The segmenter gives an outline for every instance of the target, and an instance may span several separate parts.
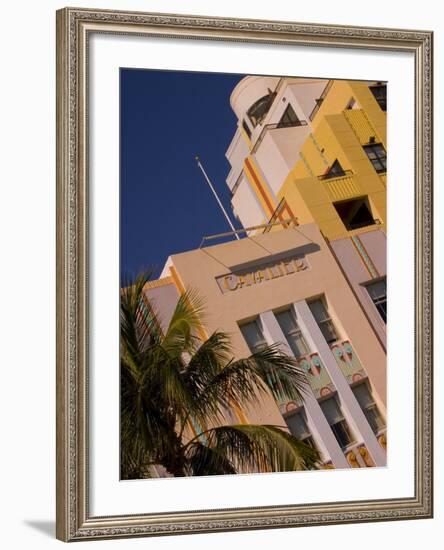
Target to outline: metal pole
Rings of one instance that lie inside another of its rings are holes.
[[[229,225],[234,233],[237,240],[240,240],[240,238],[236,232],[236,230],[229,217],[212,184],[206,172],[201,163],[200,159],[197,155],[195,158],[198,166],[202,172],[205,178],[221,209]]]

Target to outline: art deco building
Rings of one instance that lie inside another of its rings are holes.
[[[386,344],[386,84],[379,82],[367,82],[248,76],[241,81],[231,93],[231,105],[238,119],[238,127],[226,154],[232,168],[226,180],[232,194],[233,211],[244,227],[291,219],[289,223],[258,230],[250,234],[280,230],[288,226],[315,223],[331,249],[338,264],[382,345]]]
[[[261,405],[242,411],[232,411],[230,421],[288,426],[289,431],[302,440],[319,448],[325,467],[338,468],[381,466],[386,465],[386,373],[385,352],[330,249],[316,224],[310,223],[280,231],[275,231],[172,255],[167,261],[161,278],[146,285],[146,297],[156,312],[161,326],[166,328],[179,296],[187,289],[196,289],[206,302],[204,337],[218,329],[229,334],[235,357],[246,357],[265,344],[279,344],[285,353],[295,356],[305,371],[310,390],[303,402],[275,402],[271,396],[262,398]]]
[[[168,260],[159,280],[148,283],[145,289],[147,298],[156,311],[161,326],[166,327],[179,297],[187,288],[196,289],[205,301],[207,311],[203,337],[218,329],[230,334],[235,357],[244,357],[267,344],[279,344],[285,353],[295,356],[305,372],[310,390],[303,402],[275,402],[271,396],[263,398],[260,406],[231,413],[231,421],[287,426],[289,432],[319,449],[325,467],[340,468],[382,466],[386,465],[386,365],[385,342],[386,303],[386,137],[385,84],[376,83],[248,76],[238,84],[231,95],[231,105],[238,118],[238,127],[226,154],[232,168],[226,180],[232,194],[233,209],[248,237],[172,255]]]

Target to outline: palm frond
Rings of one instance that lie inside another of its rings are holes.
[[[199,341],[199,331],[202,329],[204,316],[204,303],[196,291],[190,290],[180,296],[174,311],[164,338],[162,343],[166,351],[173,355],[180,355],[184,353],[193,353],[198,345]]]
[[[162,336],[159,324],[154,310],[144,295],[144,288],[146,284],[150,279],[150,272],[144,272],[136,277],[134,281],[128,279],[125,286],[121,289],[120,302],[120,340],[122,353],[130,355],[137,358],[141,352],[151,345],[160,341]]]
[[[229,337],[224,333],[219,331],[215,331],[197,348],[187,364],[184,375],[189,384],[199,390],[203,389],[217,375],[224,369],[231,359],[231,347]]]
[[[152,464],[160,464],[173,476],[270,471],[290,471],[315,467],[318,456],[317,452],[297,440],[286,431],[274,426],[239,425],[231,426],[220,426],[226,408],[232,406],[240,407],[257,402],[259,394],[269,390],[276,400],[301,399],[307,387],[305,374],[295,359],[284,355],[277,346],[270,346],[244,359],[233,361],[229,338],[225,333],[217,331],[203,341],[203,302],[196,292],[189,291],[180,297],[166,332],[161,331],[154,309],[143,292],[150,274],[144,273],[122,288],[120,313],[121,329],[121,470],[124,479],[150,476]],[[185,427],[191,423],[204,433],[187,442],[182,439]],[[205,426],[219,426],[207,430]]]
[[[216,448],[211,448],[204,444],[194,441],[188,448],[186,453],[188,465],[188,475],[198,476],[207,475],[237,474],[236,469],[227,457],[225,452],[220,452],[220,450]]]
[[[279,472],[312,469],[316,468],[319,460],[319,455],[316,450],[303,443],[287,432],[275,426],[266,425],[237,424],[239,425],[216,427],[205,432],[208,447],[218,454],[223,454],[229,462],[236,466],[237,471],[246,472]]]
[[[232,407],[243,408],[258,400],[258,393],[266,391],[266,385],[257,371],[255,361],[237,361],[235,362],[230,362],[217,374],[210,379],[198,395],[199,404],[212,420],[220,417],[224,408]]]
[[[121,437],[121,453],[123,457],[125,453],[140,457],[144,452],[146,459],[152,461],[171,452],[175,447],[177,438],[176,429],[176,418],[163,404],[154,388],[150,388],[148,392],[141,383],[140,376],[128,367],[124,360],[121,360],[121,371],[120,375],[121,385],[121,397],[120,401],[121,417],[120,431]]]
[[[285,354],[281,351],[278,344],[273,344],[262,349],[256,352],[247,358],[234,361],[233,365],[243,365],[255,372],[261,380],[269,389],[276,401],[286,401],[291,400],[302,401],[304,396],[309,389],[308,382],[304,371],[296,359]]]

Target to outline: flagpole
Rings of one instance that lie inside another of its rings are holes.
[[[203,174],[205,179],[207,182],[219,205],[223,213],[237,240],[241,240],[237,233],[235,228],[229,217],[212,184],[200,160],[199,156],[196,156],[195,159],[197,162],[198,167],[199,167]]]

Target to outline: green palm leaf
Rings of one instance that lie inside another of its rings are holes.
[[[319,455],[315,449],[301,442],[287,432],[275,426],[267,425],[244,425],[223,426],[210,429],[205,432],[208,447],[218,455],[222,456],[239,470],[245,472],[279,472],[312,469],[318,467]]]
[[[197,476],[208,475],[236,474],[237,472],[235,467],[228,458],[225,451],[221,451],[217,448],[212,448],[205,444],[194,441],[188,448],[186,454],[188,462],[188,467],[189,475]]]
[[[142,274],[122,288],[120,313],[121,325],[121,476],[126,479],[151,476],[151,465],[162,465],[173,476],[224,474],[247,472],[289,471],[317,467],[318,453],[297,440],[286,431],[274,426],[237,425],[225,426],[224,414],[229,407],[241,408],[258,402],[259,396],[269,391],[276,400],[301,399],[307,388],[306,377],[296,360],[283,354],[277,346],[269,346],[245,359],[233,361],[229,337],[224,332],[216,331],[203,341],[202,321],[204,309],[202,301],[196,292],[187,292],[179,299],[166,332],[162,331],[158,322],[155,309],[148,302],[144,290],[150,274]],[[193,431],[202,432],[196,437],[190,435]]]

